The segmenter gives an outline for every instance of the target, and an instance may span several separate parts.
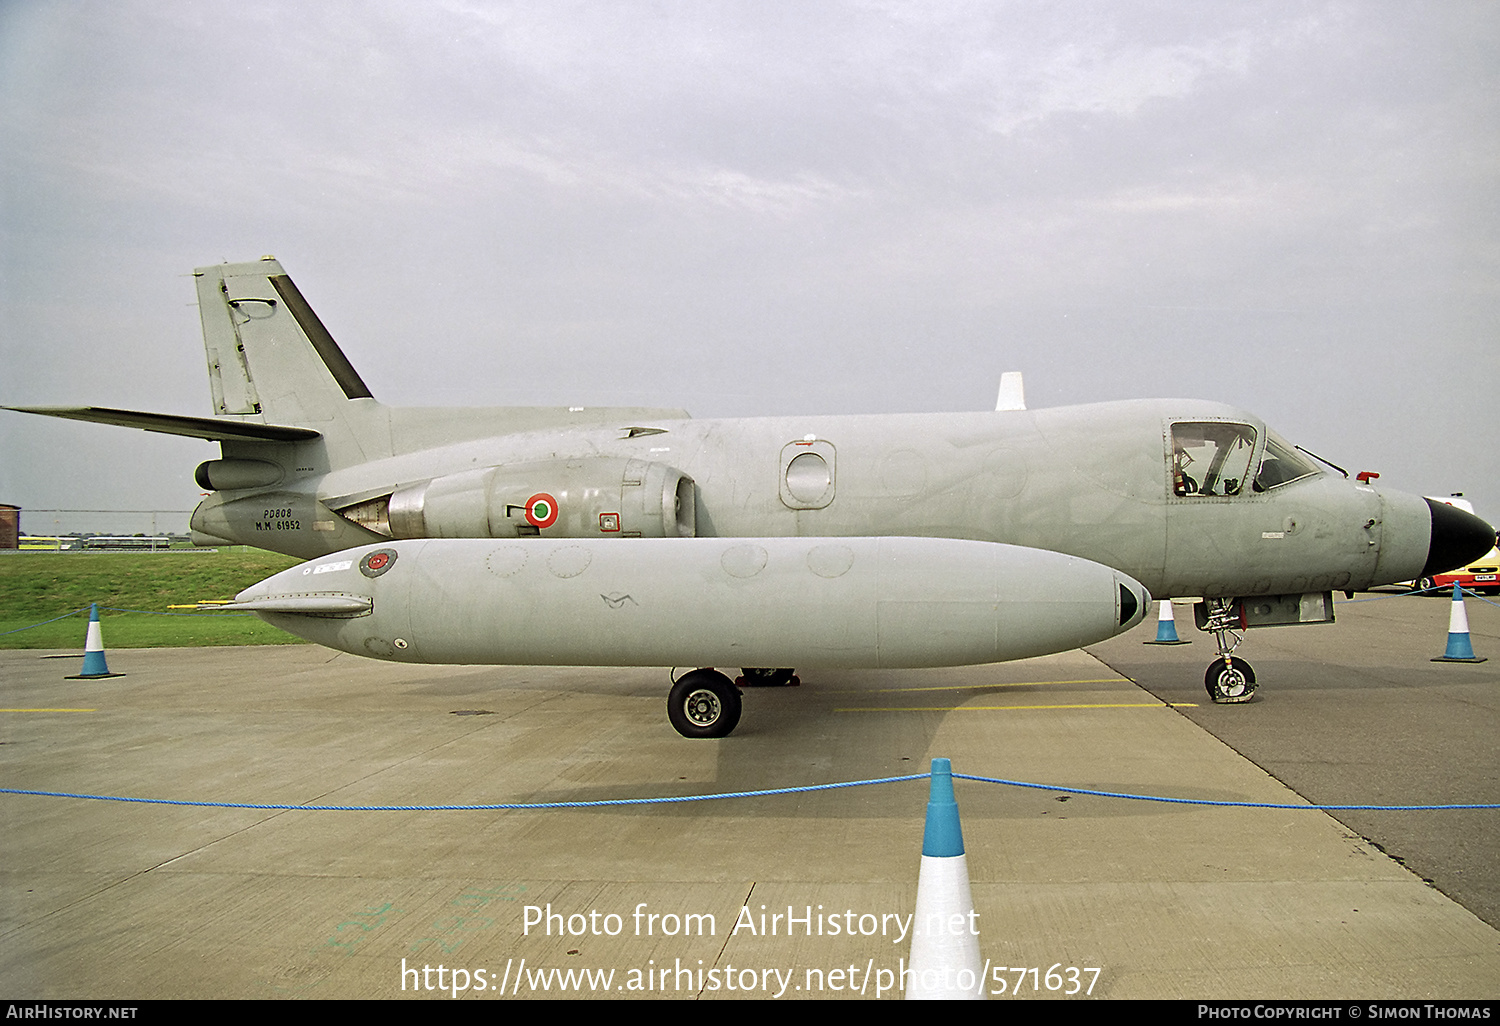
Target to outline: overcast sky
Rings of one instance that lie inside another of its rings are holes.
[[[92,404],[208,415],[209,395],[190,270],[275,253],[381,401],[399,405],[670,405],[699,417],[992,409],[1001,371],[1024,370],[1031,407],[1160,396],[1216,399],[1249,408],[1290,439],[1398,490],[1469,494],[1481,514],[1500,520],[1494,411],[1500,354],[1500,3],[1480,2],[658,3],[0,2],[0,404]],[[191,469],[219,451],[210,443],[0,412],[0,502],[48,508],[189,509],[198,499]]]

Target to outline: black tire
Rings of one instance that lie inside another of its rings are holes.
[[[1234,704],[1248,702],[1254,694],[1257,688],[1254,671],[1246,661],[1235,659],[1230,665],[1221,657],[1212,663],[1205,674],[1205,686],[1211,699],[1218,704]]]
[[[1416,590],[1429,594],[1434,593],[1435,583],[1432,577],[1422,577],[1416,583]]]
[[[687,673],[674,684],[668,697],[668,714],[671,724],[678,733],[687,738],[721,738],[729,735],[739,722],[742,710],[741,693],[726,676],[712,669],[699,669]]]
[[[742,672],[745,687],[779,687],[790,686],[795,678],[795,670],[791,668],[761,668],[743,667]]]

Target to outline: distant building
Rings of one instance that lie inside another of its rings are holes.
[[[0,504],[0,549],[17,549],[19,545],[19,515],[21,508],[17,506],[5,504]]]

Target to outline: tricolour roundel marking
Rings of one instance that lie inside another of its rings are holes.
[[[529,498],[526,503],[525,518],[532,525],[540,529],[550,527],[556,522],[558,515],[558,509],[557,500],[551,495],[547,493],[537,493]]]
[[[391,549],[380,549],[366,554],[360,561],[359,566],[361,573],[368,577],[377,577],[389,570],[396,560],[397,552]]]

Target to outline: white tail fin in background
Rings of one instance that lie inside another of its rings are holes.
[[[995,411],[1022,411],[1026,409],[1024,394],[1024,386],[1022,373],[1018,371],[1002,373]]]

